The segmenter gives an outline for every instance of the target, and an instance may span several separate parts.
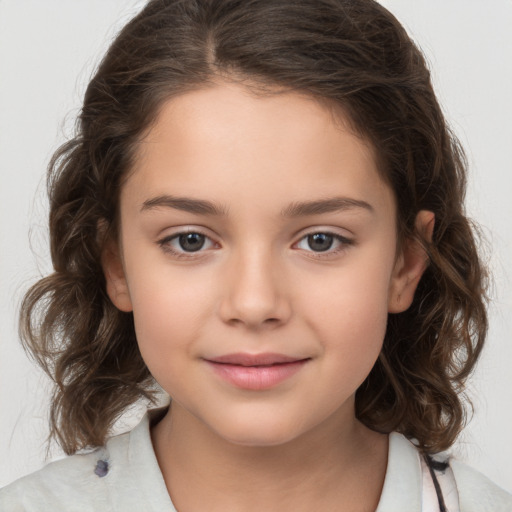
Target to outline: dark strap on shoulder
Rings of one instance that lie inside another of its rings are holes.
[[[440,462],[435,460],[428,455],[424,455],[424,458],[429,469],[430,475],[431,475],[438,499],[439,507],[440,512],[448,512],[445,504],[444,499],[441,488],[434,470],[443,471],[447,469],[448,463],[444,462]]]

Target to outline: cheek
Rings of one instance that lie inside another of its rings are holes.
[[[167,268],[163,266],[158,268],[153,265],[137,267],[146,269],[140,273],[130,272],[130,294],[133,306],[134,321],[136,334],[141,353],[149,368],[156,375],[161,367],[162,371],[185,354],[192,355],[194,348],[194,340],[198,338],[199,327],[212,309],[211,300],[206,290],[203,278],[190,279],[188,272]]]
[[[329,353],[338,366],[343,361],[352,361],[354,366],[344,364],[348,371],[370,370],[381,349],[386,330],[388,314],[388,293],[390,274],[390,265],[383,266],[377,261],[368,260],[360,265],[351,265],[322,282],[318,280],[309,287],[312,292],[302,294],[305,299],[302,308],[309,325],[323,345],[323,350]]]

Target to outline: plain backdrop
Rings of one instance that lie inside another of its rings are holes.
[[[46,166],[53,151],[72,133],[73,123],[89,78],[101,56],[119,28],[140,9],[144,2],[135,0],[0,0],[0,487],[21,476],[40,468],[44,463],[49,387],[48,379],[29,361],[19,345],[16,327],[19,300],[29,284],[50,271],[46,225],[47,207],[44,178]],[[512,294],[511,278],[512,248],[512,30],[512,0],[381,0],[406,27],[426,54],[432,68],[434,84],[448,120],[466,148],[470,164],[470,177],[467,202],[469,215],[481,224],[490,243],[490,264],[495,276],[488,343],[469,390],[476,410],[472,421],[454,447],[455,454],[512,492]],[[130,427],[144,411],[136,409],[119,429]],[[52,450],[52,457],[62,456],[58,450]]]

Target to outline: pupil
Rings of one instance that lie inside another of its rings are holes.
[[[190,233],[186,234],[180,235],[179,239],[179,243],[182,249],[189,252],[193,252],[197,251],[203,247],[205,240],[205,236],[198,233]]]
[[[327,250],[332,247],[333,240],[333,236],[327,234],[321,233],[316,234],[308,236],[308,244],[310,248],[316,251],[322,252]]]

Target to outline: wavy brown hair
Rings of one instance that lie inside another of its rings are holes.
[[[404,313],[390,315],[381,356],[356,394],[356,415],[366,426],[381,432],[397,431],[417,439],[421,448],[429,453],[450,447],[465,423],[465,407],[460,395],[480,353],[486,333],[485,274],[478,255],[474,231],[463,210],[466,165],[461,147],[447,126],[435,96],[424,58],[398,21],[387,10],[372,0],[153,0],[118,34],[88,85],[74,138],[57,150],[49,166],[50,232],[53,273],[37,282],[24,297],[20,321],[23,344],[56,383],[50,418],[52,435],[69,454],[86,447],[102,445],[116,419],[139,398],[155,399],[155,384],[139,352],[131,314],[118,311],[107,296],[100,258],[105,238],[117,236],[119,189],[133,164],[138,142],[151,125],[164,101],[195,88],[207,87],[220,77],[245,84],[261,95],[294,90],[341,108],[359,135],[374,145],[381,174],[394,191],[398,207],[397,222],[399,239],[418,238],[413,222],[420,209],[434,211],[436,220],[432,241],[421,240],[431,262],[418,287],[412,306]]]

